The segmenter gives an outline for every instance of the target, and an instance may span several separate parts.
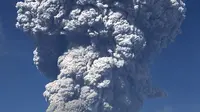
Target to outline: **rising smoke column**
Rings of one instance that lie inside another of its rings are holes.
[[[18,15],[17,20],[16,27],[33,36],[37,47],[34,51],[34,56],[33,60],[39,71],[52,80],[46,87],[44,94],[45,99],[49,102],[49,106],[46,112],[137,112],[141,109],[143,102],[146,98],[153,98],[165,96],[164,92],[158,88],[152,87],[150,78],[148,65],[153,56],[175,39],[180,32],[180,26],[185,17],[185,4],[180,0],[26,0],[23,2],[18,2],[16,6]]]

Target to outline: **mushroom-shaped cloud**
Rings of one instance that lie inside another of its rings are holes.
[[[142,106],[143,102],[146,98],[151,98],[160,97],[166,95],[163,91],[157,88],[153,88],[151,83],[148,66],[149,62],[152,60],[152,56],[158,52],[167,45],[174,40],[176,36],[180,33],[180,26],[185,17],[185,4],[180,0],[26,0],[23,2],[18,2],[16,6],[18,15],[17,20],[16,27],[32,35],[36,43],[36,48],[34,52],[34,62],[38,69],[42,73],[53,81],[46,85],[46,90],[43,95],[49,103],[48,112],[138,112]]]

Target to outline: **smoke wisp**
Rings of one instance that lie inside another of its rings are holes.
[[[185,17],[185,5],[182,0],[25,0],[16,4],[17,12],[18,13],[16,27],[33,36],[36,43],[36,47],[33,60],[38,70],[53,81],[46,85],[46,90],[44,94],[45,99],[49,102],[49,106],[46,112],[137,112],[141,109],[143,102],[146,98],[153,98],[165,96],[164,92],[158,88],[152,87],[148,65],[154,55],[173,41],[180,32],[180,26]]]

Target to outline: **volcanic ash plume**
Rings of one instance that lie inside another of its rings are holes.
[[[33,61],[40,72],[52,80],[46,87],[44,94],[45,99],[49,102],[49,106],[46,112],[137,112],[141,109],[143,102],[146,98],[153,98],[165,96],[164,92],[157,88],[153,88],[151,83],[148,66],[153,56],[175,39],[180,32],[180,26],[185,17],[185,4],[180,0],[26,0],[23,2],[18,2],[16,6],[18,10],[18,14],[16,26],[34,37],[36,48],[34,51],[34,57]]]

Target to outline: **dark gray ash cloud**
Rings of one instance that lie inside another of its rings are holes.
[[[165,96],[165,94],[161,89],[152,87],[148,65],[153,56],[175,39],[180,32],[180,26],[185,17],[185,4],[180,0],[26,0],[16,4],[17,12],[18,13],[16,27],[28,33],[34,37],[36,43],[36,47],[33,60],[39,71],[53,81],[46,85],[46,90],[44,96],[49,104],[47,112],[138,112],[141,108],[145,99]]]

